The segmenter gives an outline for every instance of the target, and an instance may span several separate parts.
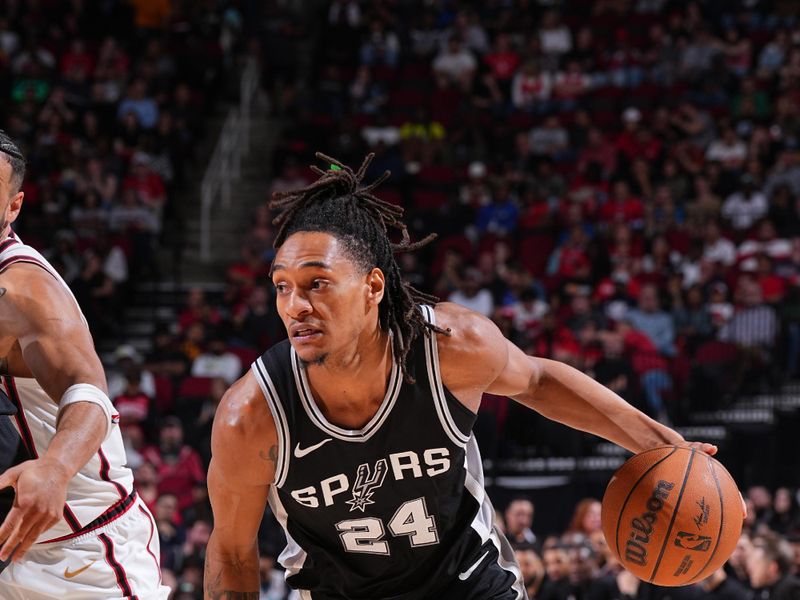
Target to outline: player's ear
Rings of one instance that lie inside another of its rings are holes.
[[[12,197],[9,203],[7,218],[7,223],[13,223],[17,218],[21,209],[23,202],[24,196],[24,192],[20,191],[13,196]]]
[[[378,305],[381,301],[384,295],[385,289],[385,277],[382,271],[378,267],[374,268],[367,274],[366,281],[368,289],[368,294],[367,298],[368,302]]]

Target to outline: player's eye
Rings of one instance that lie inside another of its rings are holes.
[[[323,288],[327,285],[327,281],[326,281],[322,279],[314,279],[311,283],[310,289],[314,290],[318,290]]]
[[[284,283],[276,283],[275,286],[276,292],[279,294],[284,294],[288,290],[288,286]]]

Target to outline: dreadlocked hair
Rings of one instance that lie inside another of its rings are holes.
[[[365,273],[376,267],[384,273],[387,288],[379,307],[379,322],[382,329],[393,333],[392,340],[394,355],[407,382],[413,383],[414,379],[407,373],[406,359],[413,342],[420,334],[429,335],[433,332],[448,335],[451,331],[429,323],[418,308],[419,304],[436,305],[438,298],[421,292],[402,279],[401,270],[393,254],[417,250],[437,237],[434,233],[416,242],[411,241],[406,225],[402,222],[403,208],[377,198],[372,192],[391,175],[388,170],[370,184],[362,186],[362,181],[375,154],[369,153],[357,171],[326,155],[318,152],[315,157],[331,165],[330,170],[323,170],[315,166],[310,167],[320,177],[305,188],[274,193],[269,207],[278,212],[273,222],[279,228],[273,245],[278,249],[292,233],[303,231],[331,233],[342,243],[350,256]],[[392,243],[389,238],[389,227],[399,231],[402,239],[399,243]]]

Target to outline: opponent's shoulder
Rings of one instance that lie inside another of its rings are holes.
[[[80,322],[77,306],[73,301],[63,284],[41,266],[27,263],[15,263],[0,273],[0,320],[14,322],[19,324],[23,322],[30,323],[39,321],[49,322],[55,319],[61,321],[73,319]]]
[[[436,326],[448,331],[448,335],[436,333],[441,372],[444,382],[452,391],[464,387],[472,388],[487,387],[502,371],[508,359],[507,342],[498,328],[491,320],[482,315],[457,304],[445,302],[438,304],[435,308]]]
[[[270,483],[274,474],[274,469],[264,469],[265,457],[270,457],[270,449],[277,444],[277,434],[274,422],[260,387],[252,371],[248,372],[232,385],[222,398],[215,414],[212,435],[212,453],[215,461],[224,465],[225,470],[233,472],[250,472],[253,478],[265,477],[264,483]]]

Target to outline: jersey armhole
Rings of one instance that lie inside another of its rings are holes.
[[[438,346],[435,333],[430,331],[423,333],[428,376],[435,407],[442,428],[451,441],[458,446],[464,448],[469,440],[469,435],[464,434],[457,425],[450,411],[442,382],[439,363]],[[421,304],[420,309],[428,322],[435,325],[435,315],[433,307]]]
[[[278,438],[277,451],[277,458],[273,486],[280,488],[285,482],[288,471],[288,463],[290,459],[290,440],[288,424],[284,410],[274,384],[262,359],[258,358],[252,365],[251,368],[258,382],[273,418]]]

